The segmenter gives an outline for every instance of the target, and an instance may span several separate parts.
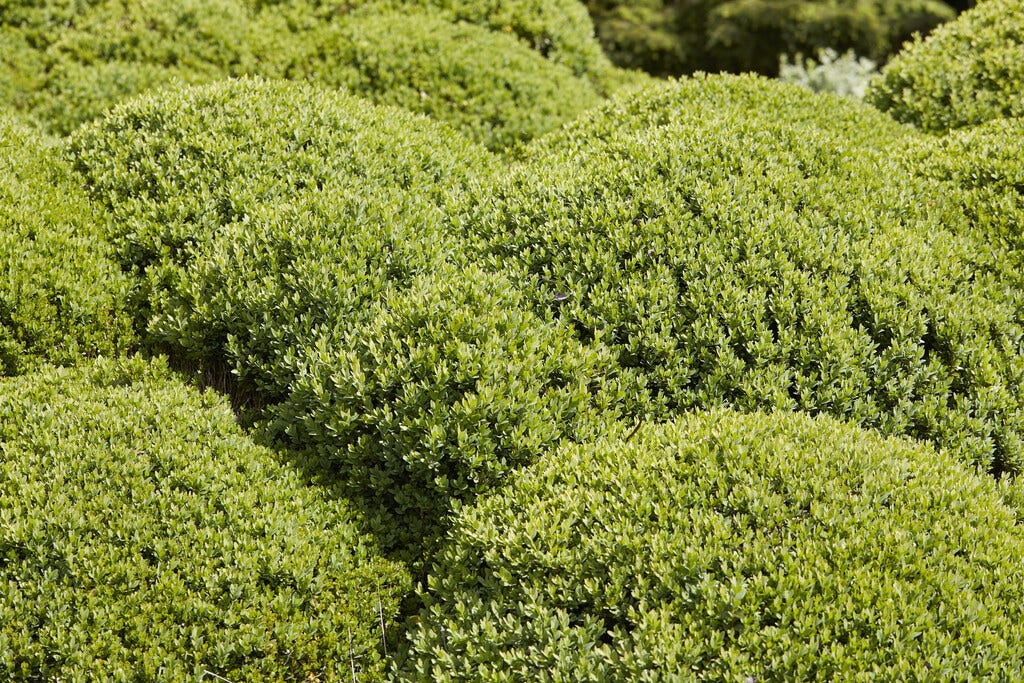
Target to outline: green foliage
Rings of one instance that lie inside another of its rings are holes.
[[[870,60],[856,56],[851,50],[841,55],[829,48],[819,51],[817,60],[807,59],[797,54],[791,63],[786,55],[781,58],[779,68],[779,79],[785,82],[798,84],[817,92],[832,92],[842,96],[863,99],[869,80],[877,74],[876,64]]]
[[[246,75],[302,79],[357,92],[383,103],[398,104],[449,122],[492,148],[501,149],[543,133],[598,102],[602,93],[630,80],[607,62],[595,40],[584,8],[575,1],[493,6],[482,3],[377,2],[344,4],[297,1],[276,3],[229,0],[204,1],[108,0],[67,4],[49,0],[35,4],[20,3],[0,12],[0,33],[5,39],[0,55],[0,93],[19,109],[30,113],[54,133],[67,134],[129,96],[174,84],[192,84]]]
[[[453,499],[467,499],[572,430],[599,366],[598,355],[583,349],[566,331],[525,311],[509,282],[465,265],[461,245],[448,227],[463,187],[492,173],[488,154],[419,116],[295,85],[241,82],[209,86],[138,100],[74,137],[71,147],[80,169],[121,226],[122,254],[148,280],[152,294],[148,340],[177,359],[202,367],[226,367],[270,420],[273,435],[295,447],[303,458],[337,470],[347,492],[397,530],[380,530],[387,547],[427,542]]]
[[[47,139],[9,115],[0,113],[0,376],[22,373],[42,363],[69,364],[90,356],[119,354],[132,346],[134,340],[129,319],[123,312],[128,296],[128,283],[112,261],[99,214],[80,190],[71,174]]]
[[[28,79],[18,69],[8,68],[23,79],[20,97],[25,107],[56,133],[66,134],[126,96],[178,81],[196,82],[252,71],[256,61],[249,48],[250,17],[236,0],[176,0],[172,2],[106,0],[62,7],[60,3],[44,2],[30,12],[21,11],[22,23],[16,18],[0,17],[0,23],[18,28],[10,34],[25,36],[36,51],[31,64],[38,71]],[[62,22],[61,30],[55,30],[54,22]]]
[[[502,491],[463,511],[427,583],[426,606],[411,636],[411,648],[398,680],[443,681],[685,680],[772,681],[819,680],[1011,680],[1021,676],[1024,537],[992,480],[976,476],[927,446],[883,438],[833,420],[799,415],[737,415],[717,410],[660,426],[645,426],[632,436],[567,447],[546,456]]]
[[[459,270],[449,268],[420,277],[403,291],[378,296],[366,321],[355,325],[329,305],[316,312],[319,320],[336,322],[337,330],[311,342],[302,338],[288,353],[299,366],[288,397],[271,411],[277,433],[313,461],[325,464],[342,479],[346,492],[373,513],[380,543],[413,558],[429,554],[452,506],[500,484],[516,468],[530,462],[564,438],[576,439],[594,426],[593,397],[609,372],[607,358],[578,344],[568,332],[527,312],[507,280],[471,267]],[[273,315],[266,323],[273,329],[282,328],[287,319]]]
[[[493,30],[514,34],[545,57],[566,66],[579,76],[588,76],[598,80],[610,66],[594,36],[594,26],[585,6],[577,0],[417,0],[422,4],[434,5],[449,12],[457,19],[485,25]]]
[[[877,60],[896,51],[902,42],[917,31],[925,32],[954,16],[953,9],[938,0],[870,0],[866,2],[845,3],[817,0],[685,0],[678,2],[647,0],[636,2],[620,0],[587,0],[602,44],[615,63],[661,75],[671,75],[704,70],[752,71],[774,75],[781,55],[798,53],[813,54],[824,48],[848,49]]]
[[[381,677],[381,622],[393,619],[409,578],[398,565],[375,556],[372,546],[357,533],[346,505],[305,483],[270,452],[255,446],[238,431],[226,402],[182,385],[161,365],[134,361],[96,363],[74,371],[52,371],[0,381],[0,635],[0,676],[7,681],[66,680],[150,681],[199,679],[214,674],[233,680],[342,680],[354,664],[363,680]]]
[[[207,241],[225,226],[244,222],[263,209],[327,187],[368,193],[388,187],[415,200],[440,203],[447,192],[465,185],[472,176],[489,173],[493,160],[484,150],[425,118],[317,87],[249,78],[146,95],[118,108],[102,120],[77,132],[69,141],[69,155],[91,193],[111,214],[113,235],[123,267],[141,271],[155,263],[182,264],[188,261],[191,249]]]
[[[572,324],[580,340],[611,348],[622,371],[646,386],[640,414],[659,417],[696,408],[780,409],[832,414],[888,434],[904,434],[932,442],[987,470],[1016,472],[1024,465],[1024,413],[1021,402],[1024,295],[1001,252],[978,238],[978,226],[944,190],[905,171],[891,153],[911,132],[856,103],[759,78],[722,76],[686,80],[619,100],[533,146],[533,158],[473,202],[474,211],[460,223],[483,258],[515,279],[538,313]]]
[[[379,103],[397,105],[453,124],[471,138],[499,151],[552,130],[602,101],[591,81],[576,77],[568,67],[548,61],[512,36],[471,24],[453,22],[435,11],[406,11],[359,12],[311,31],[291,49],[270,58],[283,60],[279,71],[289,79],[314,81],[363,95]]]
[[[997,118],[1024,116],[1024,4],[1019,0],[986,0],[926,38],[916,40],[886,66],[882,78],[874,83],[867,96],[867,101],[902,122],[909,123],[928,131],[940,131],[977,124]]]
[[[951,131],[942,136],[915,136],[897,153],[914,174],[939,187],[960,205],[964,213],[978,230],[983,244],[989,248],[1000,250],[1008,272],[1017,275],[1016,286],[1024,286],[1024,264],[1021,260],[1024,247],[1024,119],[995,119],[984,124]]]

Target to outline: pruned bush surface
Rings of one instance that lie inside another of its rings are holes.
[[[70,5],[51,1],[16,4],[0,11],[0,30],[5,47],[0,53],[0,92],[17,109],[30,113],[52,132],[67,134],[129,96],[177,84],[193,84],[246,75],[295,78],[349,89],[381,102],[401,105],[449,122],[497,150],[547,131],[600,100],[600,94],[630,80],[607,62],[589,31],[586,10],[574,0],[559,4],[543,3],[492,6],[487,3],[363,2],[341,8],[314,2],[267,3],[238,0],[152,2],[148,0],[108,0]]]
[[[602,101],[592,81],[576,76],[569,67],[549,61],[510,35],[465,22],[456,23],[436,11],[363,11],[308,32],[293,48],[270,58],[284,62],[277,67],[288,79],[313,81],[363,95],[379,103],[392,104],[451,123],[473,139],[499,151],[548,132]]]
[[[70,155],[90,192],[110,212],[123,266],[143,268],[158,262],[183,263],[189,259],[189,249],[206,241],[227,225],[243,222],[258,211],[328,187],[357,194],[388,188],[414,201],[440,203],[447,192],[465,185],[476,173],[488,173],[493,161],[483,149],[427,119],[317,87],[255,79],[242,79],[142,96],[74,135],[69,144]]]
[[[954,17],[954,12],[946,3],[936,0],[871,0],[867,2],[841,3],[811,0],[686,0],[671,2],[660,0],[627,1],[619,0],[585,0],[594,18],[598,37],[613,61],[621,66],[640,68],[659,75],[675,75],[697,71],[754,71],[765,74],[777,73],[780,55],[801,53],[814,54],[823,49],[852,50],[878,61],[897,51],[902,43],[916,32],[925,32]]]
[[[1006,270],[1024,276],[1021,265],[1024,243],[1024,119],[995,119],[986,123],[949,132],[941,136],[917,136],[908,140],[905,149],[898,152],[912,173],[948,193],[951,200],[956,201],[979,233],[983,248],[1000,251]]]
[[[89,356],[121,354],[135,343],[130,319],[124,311],[128,299],[129,283],[112,260],[100,214],[76,185],[76,180],[49,141],[13,116],[0,112],[0,376],[18,374],[43,363],[70,364]]]
[[[462,223],[482,255],[518,281],[537,312],[572,324],[582,342],[596,341],[612,349],[621,368],[647,387],[647,416],[721,405],[744,410],[778,408],[836,415],[890,434],[907,434],[950,449],[966,461],[997,472],[1018,471],[1024,461],[1021,400],[1021,291],[1011,286],[1002,252],[986,248],[964,211],[939,188],[917,180],[891,160],[891,148],[909,134],[865,107],[754,77],[710,77],[684,81],[620,100],[534,146],[534,158],[475,203],[476,211]]]
[[[799,415],[737,415],[715,410],[661,426],[645,426],[632,436],[563,448],[522,473],[503,491],[462,512],[428,581],[427,604],[411,634],[411,651],[400,669],[399,680],[441,681],[678,680],[1011,680],[1021,675],[1024,540],[1012,510],[1002,503],[994,481],[973,474],[928,446],[879,437],[833,420]]]
[[[886,66],[880,79],[868,90],[867,101],[902,122],[909,123],[928,131],[940,131],[978,124],[992,119],[1024,116],[1024,4],[1019,0],[986,0],[922,40],[916,40]]]
[[[92,363],[79,370],[56,370],[0,381],[0,676],[9,681],[64,680],[197,680],[215,675],[236,681],[342,680],[355,667],[363,680],[381,676],[381,624],[392,619],[409,579],[400,566],[375,556],[373,547],[357,533],[346,505],[307,485],[269,451],[252,444],[237,428],[225,401],[184,386],[160,365],[134,361]]]
[[[335,479],[395,529],[379,531],[385,546],[424,543],[442,521],[451,501],[468,499],[567,434],[571,434],[594,386],[604,381],[600,356],[577,343],[568,331],[525,310],[513,286],[501,276],[467,266],[461,242],[449,226],[470,181],[492,173],[488,153],[422,118],[350,98],[283,84],[238,83],[205,87],[135,102],[73,138],[72,150],[93,191],[105,202],[123,231],[123,255],[149,282],[148,342],[190,365],[229,370],[246,400],[261,409],[274,436],[314,462],[336,471]]]

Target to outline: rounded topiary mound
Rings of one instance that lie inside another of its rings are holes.
[[[958,201],[989,247],[1004,250],[1007,270],[1021,275],[1019,250],[1024,246],[1024,119],[997,119],[975,126],[950,131],[943,136],[917,136],[908,140],[907,149],[899,153],[911,172],[931,183],[939,184]]]
[[[311,486],[241,434],[228,405],[210,393],[202,394],[181,384],[161,365],[134,361],[94,363],[77,370],[52,371],[0,381],[0,618],[0,676],[5,680],[196,680],[213,677],[259,681],[342,680],[355,668],[361,677],[380,677],[382,625],[393,619],[409,581],[401,566],[375,556],[373,546],[357,533],[346,504]]]
[[[865,97],[867,101],[902,122],[909,123],[929,131],[939,131],[981,123],[996,118],[1024,116],[1024,3],[1019,0],[986,0],[936,31],[929,37],[915,41],[885,67],[882,78],[875,81]]]
[[[12,37],[24,39],[33,50],[22,53],[22,62],[3,65],[10,78],[17,78],[12,94],[18,107],[31,113],[51,131],[65,135],[82,123],[91,120],[118,101],[136,93],[178,82],[200,82],[253,71],[258,64],[250,49],[251,16],[237,0],[151,2],[147,1],[67,3],[49,1],[28,5],[19,2],[0,16],[0,23]]]
[[[454,23],[437,11],[409,11],[361,12],[311,31],[301,40],[295,40],[295,50],[282,53],[281,73],[293,80],[311,80],[363,95],[376,102],[400,106],[451,124],[492,149],[501,150],[549,131],[602,101],[591,81],[575,76],[568,67],[545,59],[512,36],[472,24]]]
[[[1024,644],[1023,536],[1012,511],[1001,502],[996,482],[973,474],[928,446],[877,436],[831,419],[784,414],[743,416],[716,410],[660,426],[646,426],[630,436],[563,448],[521,473],[506,489],[462,511],[428,581],[425,606],[411,635],[411,649],[400,668],[398,680],[446,681],[667,680],[906,680],[1017,679],[1022,673],[1019,654]]]
[[[72,149],[94,192],[104,199],[123,230],[125,253],[148,282],[147,340],[181,364],[230,373],[237,400],[249,401],[277,439],[293,447],[303,463],[316,464],[388,526],[379,530],[383,545],[428,544],[454,500],[467,500],[575,429],[576,414],[585,412],[593,386],[604,381],[601,356],[579,344],[565,328],[528,312],[508,280],[466,265],[462,245],[451,227],[463,187],[491,172],[490,155],[450,131],[412,114],[293,85],[237,82],[136,101],[73,139]]]
[[[113,218],[113,229],[124,267],[143,268],[157,262],[187,262],[190,248],[203,243],[225,226],[246,221],[267,206],[291,200],[303,194],[346,189],[367,194],[385,187],[425,202],[442,203],[444,197],[468,183],[470,178],[490,172],[494,160],[483,149],[428,119],[314,86],[254,79],[242,79],[145,95],[121,106],[100,121],[77,132],[68,145],[71,158],[93,197],[104,205]]]
[[[10,115],[0,114],[0,376],[22,373],[43,362],[58,364],[74,363],[84,357],[119,354],[134,345],[131,321],[125,312],[130,284],[110,258],[110,249],[99,212],[76,185],[76,180],[51,142]]]
[[[915,178],[890,157],[910,132],[863,106],[753,77],[708,77],[683,81],[622,99],[532,147],[532,159],[474,202],[474,213],[461,223],[487,259],[518,281],[537,312],[571,323],[581,341],[595,340],[613,350],[622,369],[647,385],[649,416],[720,405],[745,410],[780,408],[841,416],[889,434],[908,434],[937,444],[986,469],[1015,471],[1024,465],[1021,334],[1022,293],[1008,284],[1003,254],[984,245],[968,215],[935,184]]]

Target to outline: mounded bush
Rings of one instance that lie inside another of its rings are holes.
[[[136,0],[126,3],[116,0],[70,5],[46,1],[34,7],[15,7],[0,18],[12,37],[24,37],[36,54],[23,56],[20,64],[7,65],[8,78],[17,79],[16,100],[53,132],[65,135],[127,96],[176,82],[200,82],[248,72],[256,68],[255,56],[251,53],[250,16],[244,6],[235,0],[154,2],[150,0]]]
[[[495,162],[485,150],[425,118],[313,86],[256,79],[242,79],[146,95],[120,106],[99,122],[77,132],[69,141],[69,155],[93,197],[109,211],[123,266],[140,270],[157,263],[187,263],[190,249],[209,240],[225,226],[245,221],[263,209],[329,187],[357,193],[389,188],[415,201],[438,204],[477,174],[488,174]]]
[[[576,77],[568,67],[545,59],[512,36],[471,24],[454,22],[435,11],[405,11],[361,12],[313,30],[301,40],[296,40],[293,51],[282,52],[281,73],[291,80],[309,80],[365,96],[379,103],[396,105],[450,123],[470,137],[498,151],[546,133],[602,101],[591,81]]]
[[[940,131],[974,125],[994,119],[1024,116],[1024,4],[1019,0],[986,0],[925,38],[916,40],[886,66],[882,78],[874,82],[867,95],[867,101],[902,122],[909,123],[927,131]]]
[[[902,42],[918,31],[925,32],[954,17],[954,11],[940,0],[873,0],[856,3],[839,3],[816,0],[704,0],[625,2],[621,0],[587,0],[602,45],[615,63],[661,75],[675,75],[702,70],[752,71],[772,75],[777,73],[780,55],[815,54],[822,49],[853,50],[859,55],[879,60],[898,50]]]
[[[642,415],[663,416],[696,408],[781,409],[832,414],[887,433],[926,439],[993,473],[1019,470],[1023,462],[1021,289],[1013,287],[1003,253],[987,247],[971,220],[940,186],[916,178],[892,159],[892,151],[911,133],[864,106],[755,77],[720,76],[685,80],[617,101],[535,145],[530,160],[472,203],[475,210],[460,223],[484,260],[510,274],[540,316],[550,316],[572,325],[581,341],[611,348],[624,372],[646,385]]]
[[[0,381],[0,634],[0,675],[5,680],[195,680],[212,677],[259,681],[342,680],[355,668],[363,681],[381,677],[381,624],[393,619],[410,579],[400,566],[375,555],[373,546],[357,533],[346,504],[303,482],[297,474],[241,434],[225,401],[182,385],[161,364],[131,361],[93,363],[77,370],[56,370]]]
[[[462,511],[429,578],[422,612],[397,679],[425,681],[692,680],[912,680],[1015,679],[1021,675],[1024,540],[1012,510],[1002,503],[996,482],[967,471],[951,457],[907,440],[885,439],[832,419],[713,411],[588,445],[572,445],[546,456],[499,492]]]
[[[23,373],[43,363],[72,364],[86,357],[120,354],[135,343],[130,319],[125,312],[130,284],[114,263],[99,212],[76,185],[76,180],[48,140],[10,114],[0,113],[0,376]]]
[[[525,310],[513,287],[501,277],[466,265],[462,244],[451,228],[463,188],[492,172],[488,153],[421,117],[343,96],[286,84],[236,83],[204,87],[136,101],[74,137],[71,147],[81,169],[124,231],[124,253],[149,283],[148,341],[186,365],[231,372],[242,400],[250,402],[276,439],[295,448],[299,461],[325,471],[382,523],[378,537],[386,547],[429,543],[453,500],[467,500],[575,429],[594,385],[604,381],[600,355],[575,341],[568,331]]]
[[[965,214],[977,228],[986,245],[990,248],[1003,250],[1008,271],[1020,273],[1021,249],[1024,245],[1024,119],[995,119],[984,124],[951,131],[941,136],[916,136],[908,142],[907,149],[899,154],[914,174],[931,183],[939,184],[959,202]]]

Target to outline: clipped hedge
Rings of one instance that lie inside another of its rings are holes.
[[[1024,540],[1013,511],[1002,503],[995,481],[975,475],[926,445],[883,438],[830,419],[787,414],[743,416],[716,410],[660,426],[644,426],[633,435],[563,448],[522,473],[504,490],[462,511],[429,578],[422,611],[397,680],[440,681],[691,680],[1013,680],[1021,675]]]
[[[79,131],[68,141],[69,156],[93,197],[109,211],[122,265],[139,271],[158,263],[180,264],[188,261],[190,250],[212,238],[224,226],[242,222],[265,207],[329,187],[357,189],[368,193],[377,188],[392,188],[425,203],[440,203],[478,174],[490,173],[494,162],[485,150],[425,118],[313,86],[245,78],[207,85],[162,92],[136,98],[95,124]]]
[[[939,184],[958,202],[988,248],[1002,250],[1008,271],[1021,275],[1021,249],[1024,245],[1024,119],[995,119],[984,124],[951,131],[941,136],[922,136],[913,138],[899,156],[913,173],[930,183]]]
[[[209,677],[259,681],[342,680],[355,668],[362,680],[381,678],[381,626],[393,618],[410,579],[400,566],[375,556],[373,546],[357,534],[346,504],[311,486],[241,434],[225,401],[183,386],[161,364],[132,361],[94,363],[77,370],[53,370],[0,382],[0,637],[0,676],[9,681],[60,680],[196,680]]]
[[[230,372],[240,398],[255,408],[274,438],[295,448],[298,461],[323,469],[380,522],[379,539],[387,547],[428,545],[453,500],[467,500],[575,429],[575,413],[584,412],[593,384],[604,382],[601,357],[573,340],[569,332],[526,311],[513,287],[503,278],[466,265],[462,245],[450,225],[468,185],[493,173],[490,155],[450,131],[406,112],[294,85],[242,82],[208,86],[136,101],[72,138],[71,149],[87,181],[121,226],[122,253],[150,285],[147,341],[184,365]]]
[[[576,77],[568,67],[545,59],[512,36],[471,24],[455,23],[436,11],[403,10],[355,14],[309,32],[290,52],[281,52],[285,63],[276,68],[289,79],[313,81],[365,96],[376,102],[400,106],[454,125],[471,138],[499,151],[552,130],[602,101],[591,81]]]
[[[699,71],[751,71],[771,75],[777,73],[780,55],[815,54],[822,49],[854,50],[858,55],[880,60],[897,51],[915,32],[926,32],[956,15],[949,5],[938,0],[870,0],[866,2],[840,3],[817,0],[702,0],[664,1],[586,0],[603,47],[617,65],[643,69],[657,75],[675,75]]]
[[[124,313],[130,285],[112,260],[99,213],[76,185],[76,181],[48,139],[7,113],[0,113],[0,376],[18,374],[44,363],[68,364],[97,355],[115,355],[131,348],[135,341],[128,316]]]
[[[646,385],[647,401],[640,414],[655,416],[722,405],[746,411],[773,408],[831,414],[889,434],[907,434],[950,449],[966,461],[995,472],[1018,471],[1023,463],[1021,290],[1012,286],[1004,255],[977,238],[977,228],[942,188],[906,172],[890,155],[912,133],[863,106],[751,76],[719,76],[682,81],[619,100],[531,148],[533,158],[473,203],[476,209],[461,224],[483,259],[512,274],[538,313],[572,324],[580,341],[601,343],[613,351],[621,368]]]
[[[940,131],[974,125],[994,119],[1024,116],[1024,4],[1019,0],[985,0],[926,38],[916,40],[886,66],[882,78],[874,82],[867,95],[867,101],[902,122],[909,123],[928,131]]]
[[[18,105],[38,118],[50,131],[63,135],[94,118],[120,100],[140,92],[178,82],[201,82],[249,72],[257,68],[256,56],[252,53],[251,20],[246,8],[235,0],[178,0],[162,3],[139,0],[124,3],[111,1],[72,4],[49,2],[10,9],[0,17],[0,23],[13,38],[23,37],[34,50],[23,54],[19,63],[6,64],[7,78],[15,81],[14,93]]]

